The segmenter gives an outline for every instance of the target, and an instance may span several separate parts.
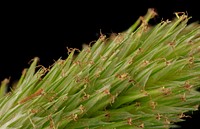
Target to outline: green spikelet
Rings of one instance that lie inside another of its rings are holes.
[[[171,21],[164,21],[152,27],[148,27],[148,21],[156,15],[153,9],[149,9],[146,15],[138,19],[134,25],[124,32],[114,35],[114,34],[107,38],[103,35],[92,45],[85,46],[75,58],[74,56],[76,49],[68,49],[69,55],[66,60],[59,59],[49,68],[37,67],[38,58],[34,58],[30,68],[24,70],[22,75],[16,86],[11,93],[5,94],[5,90],[8,80],[2,81],[0,92],[0,129],[6,129],[14,128],[17,129],[45,129],[49,128],[56,129],[115,129],[138,129],[142,128],[149,129],[158,129],[175,127],[175,123],[183,120],[185,112],[197,110],[200,103],[200,94],[197,90],[200,86],[200,27],[198,23],[187,24],[189,19],[185,14],[179,15]]]

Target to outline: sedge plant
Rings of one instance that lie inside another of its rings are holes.
[[[149,26],[147,22],[156,15],[154,9],[149,9],[146,15],[140,18],[127,30],[118,34],[113,34],[107,38],[103,33],[95,43],[85,45],[81,51],[75,56],[77,49],[68,48],[68,57],[65,59],[58,59],[53,65],[48,68],[38,65],[38,57],[34,58],[29,68],[24,69],[20,78],[17,84],[13,86],[11,92],[6,93],[5,90],[9,83],[9,78],[2,81],[0,92],[0,128],[3,129],[63,129],[138,129],[142,128],[149,129],[159,129],[176,127],[176,122],[183,121],[183,118],[187,117],[186,112],[198,110],[200,102],[200,92],[197,90],[200,86],[200,25],[196,22],[188,24],[189,17],[183,13],[177,13],[173,20],[162,21],[154,26]]]

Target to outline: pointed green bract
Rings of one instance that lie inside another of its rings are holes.
[[[38,58],[34,58],[30,68],[24,70],[18,84],[13,88],[11,93],[6,93],[7,80],[2,81],[0,92],[0,128],[17,128],[21,129],[40,128],[65,128],[80,129],[84,128],[97,129],[108,129],[115,128],[120,129],[145,128],[149,129],[154,128],[160,129],[165,128],[176,127],[175,123],[183,120],[182,118],[187,117],[184,113],[197,110],[200,103],[200,92],[196,90],[200,87],[200,27],[198,23],[187,24],[189,19],[184,13],[171,21],[164,21],[152,27],[148,27],[148,21],[156,15],[153,9],[149,9],[146,15],[138,19],[135,24],[125,31],[118,34],[114,34],[107,38],[103,35],[94,43],[84,47],[77,56],[74,56],[76,49],[68,49],[69,56],[66,60],[58,59],[50,68],[45,68],[41,66],[37,66]]]

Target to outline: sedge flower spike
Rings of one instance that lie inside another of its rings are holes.
[[[81,51],[75,56],[76,49],[72,49],[68,48],[68,57],[65,59],[58,59],[50,68],[38,67],[38,57],[34,58],[30,67],[24,70],[21,77],[16,85],[9,94],[4,92],[8,83],[8,79],[2,81],[0,92],[0,129],[7,129],[12,128],[19,129],[44,129],[48,128],[55,129],[115,129],[138,129],[142,128],[147,129],[154,128],[159,129],[177,127],[176,122],[183,121],[183,118],[189,117],[184,113],[197,110],[200,103],[200,92],[197,90],[200,86],[200,25],[196,22],[188,24],[189,17],[183,13],[176,13],[176,17],[171,21],[167,20],[150,27],[147,22],[156,15],[154,9],[149,9],[146,15],[138,19],[130,28],[123,32],[118,34],[114,34],[107,38],[103,33],[94,44],[85,45]]]

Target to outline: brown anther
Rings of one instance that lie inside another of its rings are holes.
[[[162,91],[163,95],[167,95],[166,96],[171,94],[172,93],[170,88],[164,88],[163,86]]]
[[[180,16],[184,16],[185,14],[185,12],[176,12],[174,13],[179,20]]]
[[[190,82],[185,82],[184,88],[189,91],[193,86],[190,84],[188,83]]]
[[[140,102],[136,102],[135,105],[136,107],[140,107],[141,105],[141,103]]]
[[[103,35],[101,31],[100,30],[100,35],[99,39],[102,41],[104,41],[106,39],[106,35]]]
[[[96,72],[95,75],[97,78],[100,77],[100,72]]]
[[[163,115],[161,115],[158,113],[157,112],[156,119],[159,120],[160,120],[162,116]]]
[[[82,80],[84,80],[84,83],[89,83],[90,82],[89,77],[86,77]]]
[[[128,77],[128,73],[124,73],[120,75],[117,75],[119,79],[123,80],[127,78]]]
[[[139,18],[142,22],[142,24],[146,25],[147,23],[144,18],[145,17],[141,16]]]
[[[81,82],[81,78],[77,75],[76,77],[75,75],[75,82],[77,83]]]
[[[117,44],[122,42],[124,39],[124,35],[120,33],[119,32],[116,38],[116,42]]]
[[[184,114],[184,113],[180,113],[182,114],[179,114],[179,117],[180,119],[185,118],[191,118],[191,116],[187,115]]]
[[[165,118],[165,122],[164,123],[168,125],[171,123],[168,119],[169,118]]]
[[[144,128],[144,123],[142,123],[138,126],[141,128]]]
[[[186,97],[185,93],[181,96],[181,100],[185,102],[186,101]]]
[[[50,123],[50,129],[55,129],[55,125],[53,119],[51,115],[47,116],[49,117]]]
[[[130,59],[128,62],[128,64],[132,64],[133,63],[133,59]]]
[[[141,61],[141,66],[144,67],[146,67],[149,63],[150,62],[146,60],[142,62]]]
[[[188,61],[189,61],[189,64],[193,64],[194,62],[194,57],[190,57]]]
[[[55,97],[53,96],[48,98],[50,103],[51,102],[53,101]]]
[[[90,59],[89,64],[93,65],[94,63],[95,62],[91,60]]]
[[[150,107],[151,105],[152,109],[155,109],[157,105],[157,103],[152,101],[151,103],[150,101]]]
[[[111,33],[110,37],[108,38],[112,40],[113,40],[117,37],[117,33]]]
[[[107,120],[108,121],[109,121],[111,116],[109,112],[108,111],[105,115],[105,116]]]
[[[89,99],[90,95],[85,93],[84,91],[83,101],[84,100],[85,100]]]
[[[149,60],[148,62],[147,60],[143,62],[145,66],[149,64]]]
[[[149,95],[147,91],[143,90],[141,90],[141,94],[142,93],[146,96],[148,96]]]
[[[107,59],[107,57],[103,56],[101,56],[101,58],[103,61]]]
[[[171,65],[171,61],[166,61],[165,64],[166,62],[166,66],[167,66]]]
[[[155,9],[153,8],[149,8],[148,11],[149,12],[151,13],[151,18],[153,18],[158,15]]]
[[[85,109],[86,108],[82,105],[78,108],[82,111],[80,112],[83,113]]]
[[[189,40],[188,43],[189,45],[193,45],[194,44],[192,40]]]
[[[87,44],[83,44],[82,47],[85,52],[90,53],[91,51],[91,49],[89,45]]]
[[[127,121],[128,124],[131,125],[132,125],[132,118],[128,118]]]
[[[51,70],[48,68],[43,67],[45,66],[39,65],[35,67],[40,67],[42,69],[38,74],[37,76],[40,77],[44,75],[49,71]]]
[[[40,110],[33,109],[32,108],[30,112],[34,114],[38,113],[39,111]]]
[[[62,96],[62,101],[64,101],[68,99],[68,96],[64,96],[63,98]]]
[[[115,101],[115,99],[117,95],[115,96],[111,94],[111,100],[110,104],[114,103]]]
[[[130,79],[129,82],[131,83],[136,81],[134,79]]]
[[[105,89],[104,92],[105,94],[110,95],[110,93],[109,89]]]
[[[68,48],[67,46],[68,55],[72,52],[76,50],[79,52],[80,52],[80,50],[76,48]]]
[[[105,116],[106,117],[110,117],[110,113],[106,113]]]
[[[73,63],[77,65],[81,65],[81,62],[79,61],[74,61]]]
[[[66,61],[61,59],[56,62],[56,63],[62,66],[64,63]]]
[[[175,46],[175,42],[169,42],[169,45],[173,47]]]
[[[76,114],[72,114],[72,118],[75,122],[76,121],[78,120],[78,115]]]

